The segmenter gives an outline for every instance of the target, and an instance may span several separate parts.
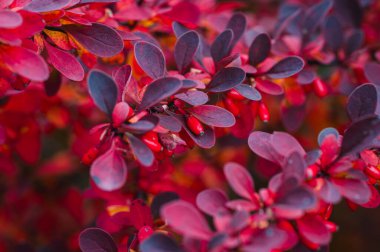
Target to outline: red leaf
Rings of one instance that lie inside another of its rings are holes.
[[[302,236],[309,241],[321,245],[325,245],[329,243],[331,239],[331,234],[328,230],[323,221],[322,217],[318,215],[312,216],[314,215],[307,215],[302,218],[298,220],[297,221],[298,228],[301,235]]]
[[[224,167],[224,173],[227,180],[230,185],[237,194],[247,199],[251,199],[255,192],[254,187],[254,182],[251,176],[245,168],[240,165],[236,163],[230,162],[231,163],[227,163]]]

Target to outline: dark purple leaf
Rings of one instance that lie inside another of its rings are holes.
[[[123,128],[127,131],[134,134],[143,134],[154,129],[158,123],[158,119],[156,116],[156,122],[154,122],[151,120],[146,120],[142,119],[134,123],[130,124],[123,125]]]
[[[211,81],[207,86],[208,90],[212,92],[223,92],[233,88],[238,85],[242,83],[245,78],[245,73],[241,68],[233,67],[229,67],[223,69],[216,73],[212,80]]]
[[[249,54],[249,63],[254,66],[255,66],[262,62],[269,56],[271,48],[271,41],[268,35],[264,33],[260,33],[262,34],[257,35],[250,46],[248,56]]]
[[[120,36],[116,31],[106,25],[95,23],[90,26],[68,25],[63,26],[63,29],[66,31],[77,41],[86,49],[90,52],[100,57],[111,57],[121,52],[124,46],[123,41]]]
[[[226,210],[225,206],[228,200],[227,196],[226,195],[223,191],[216,189],[206,189],[198,194],[196,200],[197,207],[205,213],[211,216],[215,216]]]
[[[184,34],[180,37],[179,38],[175,46],[174,51],[174,56],[179,72],[183,73],[189,66],[190,65],[197,50],[199,45],[199,35],[194,31],[189,31]]]
[[[147,86],[146,90],[145,91],[140,104],[138,107],[137,111],[141,111],[155,105],[161,101],[175,94],[182,87],[182,83],[179,79],[172,77],[165,77],[156,80]]]
[[[225,109],[217,106],[211,105],[202,105],[194,107],[193,107],[188,110],[191,114],[198,118],[199,120],[208,125],[218,127],[230,127],[234,125],[236,121],[235,118],[232,113]]]
[[[130,147],[136,158],[140,163],[142,165],[146,167],[150,167],[153,163],[154,159],[154,155],[150,149],[139,139],[131,134],[126,134],[127,136]]]
[[[158,218],[160,217],[160,213],[161,207],[167,203],[172,202],[170,201],[178,200],[179,198],[178,194],[174,192],[168,192],[170,191],[166,192],[162,192],[158,194],[154,197],[152,202],[151,205],[151,211],[152,215],[154,218]]]
[[[96,251],[109,252],[117,252],[118,250],[116,245],[112,238],[108,233],[101,229],[97,228],[88,228],[86,229],[80,233],[79,240],[79,245],[82,252],[92,252]]]
[[[235,86],[235,88],[234,89],[241,95],[248,99],[255,101],[260,101],[262,98],[260,92],[259,92],[253,87],[249,85],[243,84],[242,84]]]
[[[360,30],[355,30],[346,40],[345,50],[347,56],[346,57],[350,56],[353,52],[357,51],[363,45],[364,39],[364,35],[362,31]]]
[[[242,36],[244,33],[246,26],[246,20],[245,16],[241,13],[235,13],[230,19],[226,27],[226,29],[231,29],[233,32],[233,39],[231,42],[231,48],[235,47],[234,46]]]
[[[184,250],[171,238],[161,233],[155,233],[143,241],[140,245],[140,250],[143,252],[184,252]]]
[[[312,209],[316,206],[317,202],[317,200],[313,192],[308,189],[305,187],[298,186],[294,187],[294,181],[295,180],[291,179],[289,181],[292,185],[292,189],[282,189],[282,187],[281,186],[279,190],[281,194],[276,200],[276,207],[283,207],[286,209],[292,208],[293,209],[305,210]]]
[[[311,7],[306,13],[305,15],[305,19],[303,22],[303,29],[304,29],[310,33],[314,32],[316,28],[320,25],[323,20],[323,19],[331,8],[333,4],[332,5],[332,0],[324,0],[320,2]]]
[[[156,114],[155,117],[156,115],[159,119],[159,125],[166,129],[167,129],[173,132],[180,132],[180,131],[182,127],[180,123],[174,118],[172,116],[160,114]]]
[[[310,84],[315,80],[317,76],[315,72],[313,70],[307,69],[304,68],[302,71],[300,71],[297,77],[297,83],[301,84],[302,85]]]
[[[373,84],[369,83],[370,84],[364,84],[357,87],[350,95],[348,99],[348,103],[346,108],[348,114],[352,121],[356,120],[361,117],[369,115],[378,114],[380,113],[379,109],[380,100],[380,96],[379,87]]]
[[[160,48],[148,42],[142,41],[136,43],[134,47],[134,52],[136,60],[139,65],[145,72],[149,76],[154,79],[162,77],[166,74],[166,65],[164,56]]]
[[[231,29],[227,29],[218,35],[215,39],[211,46],[210,52],[214,62],[218,62],[227,56],[228,56],[231,50],[231,45],[233,38],[233,32]]]
[[[72,1],[70,0],[32,0],[27,6],[23,8],[23,9],[34,12],[46,12],[63,9]]]
[[[302,182],[304,178],[305,170],[307,165],[303,157],[297,152],[292,152],[289,157],[286,158],[285,163],[283,167],[283,179],[286,180],[291,178],[295,178],[297,183],[298,184]]]
[[[53,96],[57,94],[61,86],[62,79],[62,75],[56,70],[55,70],[51,72],[48,79],[44,83],[44,88],[47,95],[48,96]]]
[[[196,106],[202,105],[208,102],[208,98],[207,94],[201,91],[195,90],[189,90],[189,91],[182,93],[176,94],[175,97],[191,105]]]
[[[306,111],[305,104],[304,104],[300,106],[286,106],[286,105],[281,107],[281,118],[283,123],[286,130],[290,132],[294,132],[298,130],[302,125],[304,121],[304,119],[306,115]]]
[[[350,126],[344,134],[341,147],[340,157],[347,156],[347,155],[356,154],[367,148],[372,146],[374,140],[380,133],[380,120],[378,116],[369,116],[355,122]]]
[[[364,68],[364,72],[366,77],[370,82],[380,85],[380,64],[372,62],[370,62],[366,64]]]
[[[344,41],[344,37],[342,31],[342,27],[338,19],[334,16],[329,16],[326,21],[324,31],[324,35],[327,45],[335,52],[337,52],[339,48],[343,46]]]
[[[89,3],[108,3],[117,2],[120,0],[80,0],[80,4]]]
[[[111,115],[114,107],[117,101],[118,95],[118,89],[113,79],[108,75],[103,72],[96,70],[92,70],[89,74],[87,80],[89,92],[91,96],[98,108],[109,115]]]
[[[216,67],[214,67],[218,70],[226,67],[230,64],[232,64],[238,60],[240,65],[240,54],[233,54],[235,55],[230,55],[222,59],[218,62],[216,63]]]
[[[323,142],[325,138],[326,137],[332,134],[333,135],[334,135],[337,140],[339,137],[339,133],[335,128],[329,127],[330,128],[326,128],[321,131],[318,136],[318,143],[320,147]]]
[[[188,28],[179,23],[175,21],[175,22],[172,23],[172,27],[176,37],[178,38],[184,34],[185,33],[191,30],[188,29]]]
[[[159,43],[153,36],[148,33],[140,31],[136,31],[135,30],[134,35],[139,37],[142,40],[140,41],[144,41],[156,46],[159,48],[160,47]]]
[[[266,75],[271,78],[276,79],[286,78],[292,76],[296,74],[302,70],[304,66],[304,62],[303,59],[297,56],[290,56],[283,59],[274,65],[271,69],[267,71]]]
[[[101,190],[106,191],[111,191],[119,189],[123,186],[126,180],[127,176],[127,167],[123,158],[116,148],[113,145],[107,152],[100,156],[93,162],[91,166],[90,173],[91,177],[96,184]]]
[[[197,87],[198,83],[196,81],[187,79],[181,80],[182,82],[182,88],[185,89],[189,89]]]
[[[345,26],[351,26],[360,27],[363,15],[363,11],[359,3],[359,1],[355,0],[334,0],[334,11],[339,18]]]

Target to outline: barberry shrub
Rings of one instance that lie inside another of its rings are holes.
[[[378,186],[380,179],[380,56],[379,1],[366,0],[289,0],[279,3],[268,1],[196,1],[68,0],[0,0],[0,169],[1,173],[0,244],[0,251],[126,251],[159,252],[228,251],[267,252],[290,251],[328,251],[338,227],[333,215],[344,202],[353,211],[359,208],[377,208],[380,204]]]

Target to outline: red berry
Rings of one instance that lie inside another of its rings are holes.
[[[200,121],[195,117],[191,115],[187,117],[187,125],[193,134],[194,133],[196,135],[203,135],[204,133],[204,128]]]
[[[317,96],[321,98],[325,97],[328,93],[328,88],[326,83],[324,82],[319,78],[318,78],[313,81],[313,85],[314,91]]]
[[[316,177],[319,171],[319,167],[316,165],[312,165],[308,167],[307,167],[305,171],[306,174],[305,174],[308,179],[311,179]]]
[[[327,229],[331,232],[336,232],[338,230],[338,226],[334,223],[330,221],[325,221],[325,223],[324,223]]]
[[[230,97],[232,99],[240,101],[245,99],[245,97],[243,96],[234,89],[232,89],[227,93],[228,97]]]
[[[239,108],[233,100],[228,97],[227,96],[224,100],[224,104],[227,110],[229,110],[234,116],[238,116],[240,114],[240,110]]]
[[[81,162],[86,165],[91,165],[94,160],[98,157],[99,153],[99,150],[96,146],[91,148],[82,156]]]
[[[370,165],[368,165],[365,169],[364,171],[365,173],[366,174],[372,178],[376,180],[380,180],[380,169],[377,168],[377,167]]]
[[[153,230],[150,226],[144,226],[140,228],[138,232],[138,240],[141,242],[147,238],[152,234],[153,234],[154,231]]]
[[[158,136],[156,132],[150,131],[142,136],[142,141],[154,152],[159,152],[161,151],[163,147],[162,146],[158,140]]]
[[[260,120],[264,122],[268,122],[270,119],[270,114],[268,109],[264,102],[260,102],[259,109],[259,114]]]
[[[333,209],[333,204],[329,204],[326,208],[324,216],[325,220],[328,220],[331,216]]]

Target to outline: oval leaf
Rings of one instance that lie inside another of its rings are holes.
[[[238,93],[246,98],[251,100],[254,101],[260,101],[262,98],[261,94],[258,91],[258,90],[249,85],[243,84],[239,84],[241,85],[238,85],[234,88]]]
[[[208,102],[208,98],[207,94],[201,91],[195,90],[189,90],[189,91],[175,95],[175,97],[191,105],[196,106],[202,105]]]
[[[118,95],[118,89],[115,83],[111,77],[103,72],[96,70],[92,70],[89,74],[87,80],[89,92],[91,96],[98,108],[109,115],[112,115],[113,110],[117,101]]]
[[[225,210],[225,206],[228,200],[227,196],[226,195],[223,191],[216,189],[206,189],[198,194],[196,199],[196,203],[199,209],[201,210],[205,213],[211,216],[214,216],[220,214],[220,211],[224,211]]]
[[[148,42],[142,41],[136,43],[134,47],[134,52],[136,60],[139,65],[144,71],[147,75],[154,79],[162,77],[166,74],[166,65],[164,56],[160,48]]]
[[[231,48],[235,47],[234,46],[243,35],[246,27],[246,20],[245,16],[241,13],[235,13],[230,19],[227,24],[226,29],[231,29],[233,32],[233,39],[231,42]]]
[[[292,76],[296,74],[302,70],[304,66],[304,60],[297,56],[290,56],[283,59],[274,65],[271,69],[267,71],[266,75],[271,78],[275,79],[286,78]]]
[[[370,84],[364,84],[357,87],[350,95],[348,99],[348,103],[346,108],[349,116],[351,120],[355,120],[361,117],[380,113],[379,109],[380,93],[378,87],[373,84],[369,83]]]
[[[245,72],[241,68],[233,67],[227,67],[217,72],[211,81],[207,86],[208,90],[212,92],[223,92],[233,88],[238,85],[242,83],[245,78]]]
[[[123,40],[117,32],[111,28],[105,25],[96,23],[92,23],[92,26],[66,25],[62,28],[67,32],[86,49],[90,52],[100,57],[111,57],[121,52],[124,46]]]
[[[379,76],[380,70],[380,64],[372,62],[365,64],[364,72],[366,77],[370,82],[380,85],[380,74]]]
[[[116,252],[118,251],[115,243],[112,238],[108,233],[101,229],[97,228],[88,228],[81,232],[81,233],[79,237],[79,243],[80,249],[84,252],[104,251],[105,252]]]
[[[260,33],[262,34],[257,35],[250,46],[248,56],[249,54],[249,63],[254,66],[258,65],[262,62],[269,56],[271,48],[271,41],[268,35],[264,33]]]
[[[247,199],[251,199],[255,192],[254,187],[254,182],[251,176],[246,169],[242,166],[236,163],[230,162],[231,163],[227,163],[224,167],[224,173],[227,180],[230,186],[231,186],[235,193]]]
[[[46,12],[63,9],[65,7],[72,1],[70,0],[31,0],[31,2],[23,9],[34,12]]]
[[[208,125],[218,127],[230,127],[234,125],[236,121],[234,115],[230,112],[227,110],[217,106],[211,105],[201,105],[195,107],[189,108],[189,112],[199,119],[199,120]]]
[[[154,155],[150,149],[139,139],[131,134],[127,134],[129,144],[130,144],[131,149],[134,154],[136,158],[140,163],[142,165],[146,167],[150,167],[153,164],[154,160]]]
[[[139,105],[137,111],[141,111],[155,105],[164,99],[165,99],[175,94],[182,87],[182,83],[179,79],[172,77],[163,77],[165,78],[158,79],[148,85],[145,91],[140,104]]]
[[[189,66],[191,63],[196,52],[198,48],[200,39],[199,40],[199,35],[194,31],[189,31],[184,34],[180,37],[176,43],[174,50],[174,56],[179,72],[183,73]]]
[[[146,239],[141,243],[140,248],[141,252],[184,252],[184,250],[171,238],[161,233],[155,233]]]
[[[231,29],[227,29],[217,36],[213,43],[212,44],[210,50],[212,58],[216,64],[217,63],[224,58],[229,55],[231,49],[231,45],[233,38],[233,33]]]

